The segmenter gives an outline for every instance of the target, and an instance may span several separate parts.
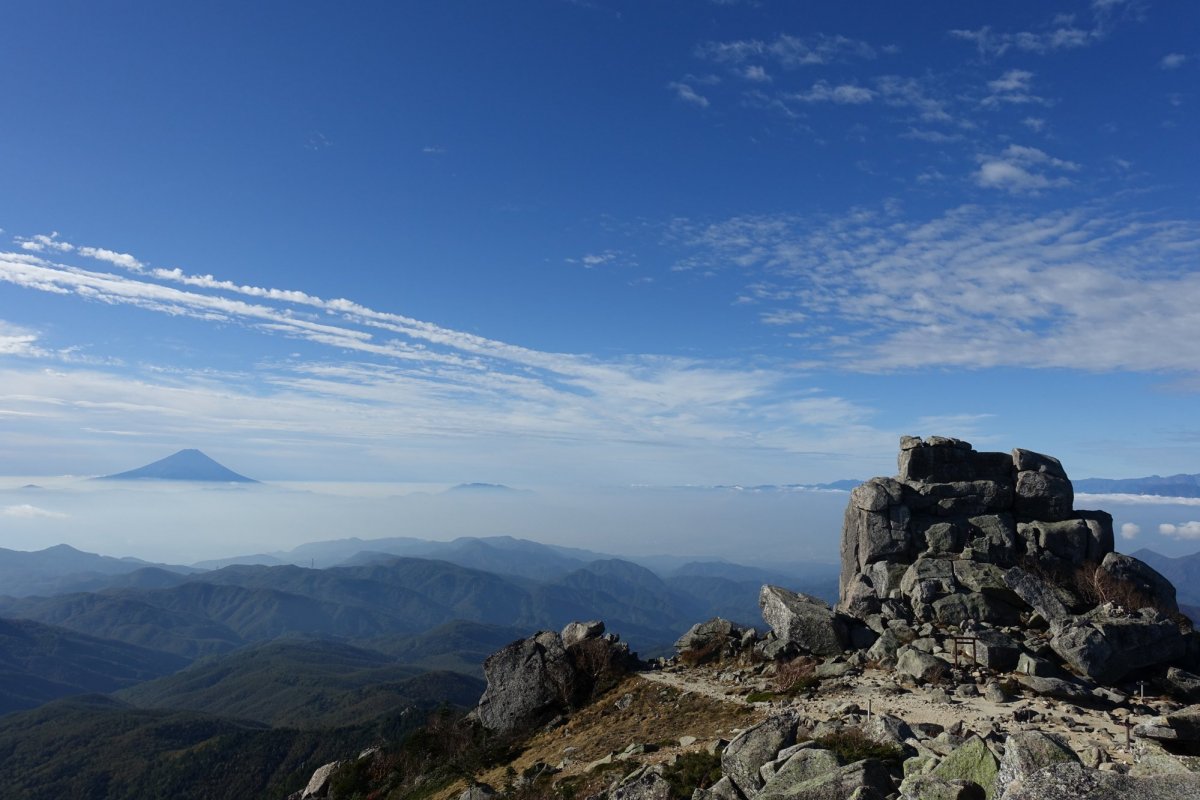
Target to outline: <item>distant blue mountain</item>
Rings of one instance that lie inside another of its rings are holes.
[[[139,468],[99,478],[101,480],[179,480],[184,481],[236,483],[258,483],[253,479],[236,473],[212,459],[198,449],[183,449],[172,455]]]
[[[1200,497],[1200,474],[1178,474],[1169,476],[1152,475],[1147,477],[1123,479],[1112,479],[1094,478],[1074,480],[1073,485],[1076,492],[1098,494],[1128,494],[1195,498]]]

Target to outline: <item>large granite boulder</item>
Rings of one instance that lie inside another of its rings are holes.
[[[1039,770],[1010,785],[998,800],[1192,800],[1200,796],[1200,774],[1194,773],[1141,777],[1088,768],[1077,762],[1062,762]]]
[[[572,644],[566,646],[560,633],[545,631],[512,643],[488,657],[483,665],[487,686],[473,714],[485,728],[502,733],[512,733],[526,731],[543,724],[557,716],[583,706],[595,696],[610,688],[636,664],[636,657],[613,636],[602,636],[603,624],[590,623],[581,625],[574,623],[566,628]]]
[[[1034,730],[1015,733],[1008,736],[1004,745],[1004,754],[1000,761],[995,777],[994,792],[996,796],[1003,796],[1009,787],[1041,769],[1059,763],[1079,763],[1079,758],[1061,737]]]
[[[747,798],[752,797],[763,787],[765,782],[759,770],[766,764],[775,759],[780,750],[795,744],[798,723],[797,716],[790,714],[782,714],[770,718],[744,731],[732,740],[721,755],[721,770]]]
[[[1149,607],[1166,612],[1178,612],[1175,588],[1170,581],[1142,561],[1127,555],[1109,552],[1103,558],[1097,571],[1096,579],[1101,591],[1107,590],[1115,594],[1111,599],[1128,607]]]
[[[839,655],[846,647],[848,632],[845,624],[824,601],[812,596],[798,593],[772,585],[764,585],[760,592],[759,603],[764,621],[772,628],[778,640],[792,643],[804,652],[822,656]]]
[[[1101,683],[1112,683],[1139,669],[1161,664],[1169,664],[1184,657],[1187,643],[1177,622],[1150,608],[1127,612],[1110,604],[1098,607],[1084,614],[1063,620],[1057,625],[1050,644],[1054,651],[1077,672]]]

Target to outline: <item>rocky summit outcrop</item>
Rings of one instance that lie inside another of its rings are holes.
[[[545,724],[563,714],[587,704],[595,696],[609,689],[637,664],[637,658],[615,634],[605,634],[603,622],[571,622],[561,633],[543,631],[512,643],[488,657],[484,664],[487,687],[473,714],[486,729],[505,734],[524,732]]]
[[[971,659],[1000,672],[1013,669],[1023,655],[1045,661],[1048,656],[1083,677],[1109,684],[1149,668],[1163,672],[1170,663],[1194,669],[1200,654],[1200,638],[1178,617],[1174,586],[1149,566],[1132,557],[1114,552],[1112,517],[1106,512],[1075,510],[1073,487],[1059,459],[1019,448],[1009,452],[976,452],[968,442],[942,437],[901,439],[897,476],[870,479],[853,490],[845,514],[841,545],[840,597],[833,618],[842,621],[843,641],[861,641],[863,627],[880,637],[874,656],[894,661],[900,647],[916,637],[912,629],[926,624],[973,639]]]

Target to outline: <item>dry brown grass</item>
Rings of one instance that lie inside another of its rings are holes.
[[[570,795],[583,798],[608,785],[618,774],[626,774],[647,761],[664,761],[679,750],[675,744],[681,735],[695,736],[700,746],[719,737],[729,738],[732,730],[745,728],[759,720],[752,707],[721,701],[696,693],[682,693],[675,689],[630,675],[615,688],[588,707],[574,714],[565,726],[536,734],[510,766],[520,775],[539,761],[556,766],[563,758],[565,748],[576,748],[569,756],[572,763],[539,790],[542,797],[562,796],[555,786],[569,779]],[[661,744],[664,749],[640,761],[632,761],[602,770],[596,775],[584,773],[585,766],[634,743]],[[511,779],[502,766],[476,775],[475,779],[499,788]],[[466,785],[460,782],[435,796],[444,800],[452,800]],[[627,694],[631,696],[631,702],[622,710],[615,703]]]

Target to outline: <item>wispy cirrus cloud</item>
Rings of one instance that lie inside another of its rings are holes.
[[[1064,368],[1098,371],[1177,371],[1193,375],[1200,366],[1200,223],[1116,212],[1099,205],[1041,214],[1025,214],[967,205],[925,221],[908,220],[897,211],[864,210],[818,222],[792,215],[743,216],[706,224],[677,219],[667,239],[681,250],[681,269],[738,269],[748,276],[742,301],[764,307],[763,320],[782,328],[794,320],[796,335],[814,357],[850,370],[881,371],[921,367],[984,369],[993,367]]]
[[[678,99],[688,104],[702,108],[709,107],[709,100],[694,89],[690,84],[681,82],[671,82],[666,86],[673,91]]]
[[[718,63],[741,64],[750,60],[770,60],[782,67],[791,69],[808,66],[820,65],[851,59],[873,59],[877,57],[876,48],[867,42],[840,35],[818,34],[803,36],[781,34],[771,40],[749,39],[705,42],[696,47],[696,56]]]
[[[808,413],[797,415],[793,395],[814,392],[782,368],[688,358],[633,354],[611,358],[533,350],[373,308],[343,298],[327,299],[296,289],[257,286],[145,264],[133,274],[96,271],[41,254],[0,252],[0,280],[14,286],[117,307],[134,307],[170,318],[184,317],[224,325],[238,325],[267,336],[284,336],[312,347],[304,357],[248,363],[240,373],[142,367],[133,372],[97,365],[49,370],[15,367],[0,371],[0,406],[14,414],[31,415],[51,426],[188,440],[189,436],[238,436],[276,443],[297,439],[350,442],[365,448],[372,442],[506,440],[604,448],[614,447],[719,448],[733,443],[749,452],[831,449],[838,436],[875,444],[890,439],[864,422],[873,412],[838,396],[805,397]],[[36,355],[41,345],[33,333],[11,326],[0,329],[0,340],[12,355]],[[589,255],[593,267],[610,263],[620,255],[613,250]]]

